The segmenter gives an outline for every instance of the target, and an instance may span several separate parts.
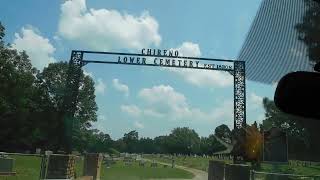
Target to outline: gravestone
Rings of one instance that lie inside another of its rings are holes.
[[[93,180],[100,180],[100,175],[101,165],[103,158],[102,154],[96,153],[90,153],[85,155],[84,163],[83,174],[85,176],[93,176]]]
[[[45,155],[47,156],[51,156],[49,155],[53,154],[53,152],[48,150],[46,152],[45,150]]]
[[[41,148],[36,148],[36,152],[34,153],[38,154],[41,154]]]
[[[211,160],[212,161],[209,161],[208,178],[208,180],[224,180],[224,177],[225,173],[224,175],[225,163],[222,161],[215,161]]]
[[[0,174],[5,173],[13,173],[14,169],[14,160],[13,158],[5,157],[0,157]]]
[[[151,167],[157,167],[159,165],[153,160],[152,164],[151,162]]]
[[[281,162],[288,162],[288,154],[287,137],[286,133],[281,131],[279,128],[272,128],[268,131],[264,131],[264,142],[263,159],[264,161]]]
[[[145,167],[145,163],[146,164],[144,160],[140,160],[142,161],[139,161],[139,166],[144,167]]]
[[[225,169],[225,180],[250,180],[250,167],[248,165],[240,164],[226,164]]]
[[[140,161],[142,159],[141,155],[137,155],[136,157],[136,161]]]
[[[40,173],[44,176],[41,178],[46,179],[70,179],[74,178],[75,174],[75,156],[71,155],[53,154],[47,157],[47,164],[45,169],[42,169],[46,172],[42,173]]]
[[[175,168],[175,160],[173,158],[172,161],[171,168]]]

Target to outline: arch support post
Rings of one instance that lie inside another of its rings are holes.
[[[232,140],[234,145],[232,153],[233,153],[234,157],[234,164],[242,160],[238,158],[244,158],[245,153],[243,148],[243,143],[245,143],[245,139],[246,117],[246,88],[245,67],[245,62],[243,61],[235,61],[234,64],[234,70],[233,74],[234,78],[234,132]]]
[[[74,125],[79,123],[75,122],[74,116],[76,111],[77,106],[77,102],[79,90],[81,75],[82,70],[81,69],[83,65],[83,52],[81,51],[72,51],[67,74],[67,81],[65,85],[65,88],[63,104],[63,118],[64,140],[64,149],[67,153],[71,153],[73,148],[72,143],[73,138],[74,134]]]

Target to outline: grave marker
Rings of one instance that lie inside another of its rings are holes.
[[[288,146],[287,135],[284,131],[283,133],[279,128],[272,128],[268,131],[265,131],[264,134],[264,140],[263,159],[264,161],[281,162],[288,162]]]

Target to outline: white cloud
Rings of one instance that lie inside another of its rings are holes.
[[[181,119],[181,116],[188,114],[190,114],[190,110],[185,97],[184,95],[175,91],[171,86],[165,85],[158,85],[160,86],[155,86],[151,88],[146,88],[141,90],[138,95],[141,99],[145,101],[147,106],[148,111],[146,113],[149,115],[156,115],[156,114],[160,116],[162,115],[167,117],[168,118],[178,120],[176,119]]]
[[[98,114],[97,121],[92,123],[92,127],[93,129],[97,129],[105,133],[107,132],[107,117],[105,115],[101,114],[99,116]]]
[[[98,50],[123,49],[140,49],[144,47],[157,46],[161,43],[161,37],[158,31],[159,27],[158,23],[155,18],[150,15],[147,11],[142,12],[140,16],[134,16],[126,13],[122,13],[116,10],[108,9],[88,9],[86,5],[86,0],[74,0],[70,1],[65,1],[61,6],[61,13],[59,23],[59,35],[65,39],[77,41],[93,49]]]
[[[114,88],[120,92],[124,93],[126,97],[127,96],[128,98],[129,94],[129,87],[125,84],[119,83],[121,82],[117,79],[113,79],[113,84]]]
[[[121,111],[126,113],[134,117],[139,117],[141,115],[141,111],[140,108],[135,105],[121,105],[120,110],[121,108]]]
[[[94,78],[93,73],[85,70],[84,68],[83,71],[83,72],[85,76],[91,76],[89,77]]]
[[[199,45],[191,42],[183,42],[182,45],[177,48],[173,49],[176,50],[178,50],[179,54],[179,56],[184,56],[197,57],[201,56],[201,53]]]
[[[143,111],[144,115],[156,118],[161,118],[165,116],[166,115],[161,113],[154,111],[156,110],[150,109],[146,109]]]
[[[151,116],[158,118],[162,118],[164,117],[168,119],[175,120],[190,120],[199,122],[204,121],[214,122],[215,121],[225,119],[233,119],[233,108],[229,108],[233,106],[233,102],[228,100],[224,101],[220,107],[216,107],[207,112],[204,112],[197,108],[192,107],[187,103],[187,99],[183,94],[176,91],[171,86],[165,85],[158,85],[160,86],[155,86],[151,88],[147,88],[143,89],[139,92],[139,97],[145,101],[146,105],[144,115]]]
[[[52,63],[56,61],[54,57],[52,56],[56,49],[53,46],[50,42],[49,39],[45,38],[39,34],[39,32],[33,28],[24,28],[24,26],[21,30],[21,34],[17,33],[15,33],[15,38],[12,45],[17,50],[21,51],[25,50],[29,56],[32,64],[34,66],[38,69],[41,70],[45,67],[50,63]]]
[[[150,103],[159,103],[159,102],[171,105],[174,104],[179,104],[183,106],[186,104],[186,99],[184,95],[177,92],[170,86],[168,85],[158,85],[160,86],[155,86],[151,88],[147,88],[143,89],[139,92],[139,97],[143,98],[145,100]]]
[[[248,103],[248,107],[251,109],[256,109],[260,107],[262,107],[263,97],[256,95],[258,94],[252,93],[249,95]]]
[[[144,127],[145,126],[141,123],[137,121],[134,122],[134,127],[138,128],[139,129],[143,129]]]
[[[198,87],[223,87],[228,87],[233,85],[233,77],[229,73],[220,71],[206,70],[189,69],[175,68],[164,68],[167,70],[176,74],[182,78],[187,82]],[[191,42],[185,42],[181,45],[173,50],[178,50],[180,55],[183,56],[197,57],[201,56],[201,53],[199,45]]]
[[[61,41],[61,38],[59,36],[55,35],[54,34],[53,39],[56,41]]]
[[[106,86],[102,79],[100,77],[97,81],[97,83],[95,87],[95,89],[96,93],[100,94],[104,94],[105,92]]]
[[[169,71],[176,73],[178,75],[183,78],[187,82],[198,87],[217,87],[221,88],[225,87],[229,87],[233,85],[233,76],[226,72],[207,70],[202,70],[182,69],[176,69],[171,68]]]

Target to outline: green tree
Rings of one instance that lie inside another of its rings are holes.
[[[82,69],[81,71],[79,88],[79,92],[77,98],[76,111],[75,111],[72,132],[73,136],[72,141],[74,148],[80,151],[85,147],[86,142],[88,134],[87,129],[91,127],[91,123],[97,121],[97,105],[95,101],[95,92],[94,83],[91,77],[84,75]],[[70,130],[65,128],[65,120],[63,115],[64,109],[63,104],[67,89],[66,90],[67,74],[69,65],[65,62],[60,62],[56,63],[52,63],[41,72],[37,75],[39,87],[49,94],[50,101],[53,105],[51,111],[61,115],[55,121],[52,126],[55,131],[58,129],[63,130],[63,129]],[[64,136],[69,132],[64,132],[59,134],[58,138],[61,146],[62,142],[64,142],[66,137]]]
[[[94,129],[90,129],[92,130],[86,130],[87,136],[86,135],[86,140],[85,142],[87,143],[85,148],[85,151],[94,153],[98,152],[102,153],[103,152],[105,153],[110,151],[108,150],[112,147],[113,143],[113,142],[110,136],[109,135],[99,131],[100,130]]]
[[[306,129],[303,127],[302,122],[303,119],[298,117],[287,114],[280,111],[275,105],[273,101],[268,99],[269,98],[264,98],[263,100],[263,104],[265,111],[265,119],[263,122],[262,126],[264,130],[268,130],[273,127],[276,127],[288,133],[288,135],[304,141],[307,143],[308,137]]]
[[[42,112],[49,110],[51,105],[45,92],[38,88],[35,75],[39,72],[32,66],[30,60],[25,52],[18,52],[9,45],[5,45],[3,40],[5,33],[5,29],[0,22],[0,92],[0,119],[1,123],[0,130],[0,149],[15,151],[22,151],[28,149],[30,150],[36,146],[42,146],[45,144],[46,132],[42,130],[42,125],[45,124],[41,122]]]
[[[212,154],[217,152],[226,150],[226,147],[217,140],[215,136],[211,134],[209,137],[201,137],[201,141],[200,145],[201,153],[204,154]]]
[[[31,150],[37,147],[57,150],[61,147],[61,143],[65,137],[62,131],[64,125],[63,116],[63,98],[66,92],[65,85],[68,67],[67,63],[59,63],[51,64],[40,73],[37,69],[33,67],[30,60],[25,52],[19,52],[3,42],[4,32],[4,27],[0,24],[0,112],[0,118],[1,122],[0,131],[0,150],[21,151],[26,149]],[[96,116],[97,106],[95,101],[94,88],[94,83],[92,79],[81,72],[77,107],[75,115],[76,120],[73,126],[75,130],[75,142],[79,147],[85,147],[86,131],[97,118]]]
[[[41,85],[49,94],[51,98],[51,102],[53,103],[53,107],[55,111],[59,112],[63,111],[63,104],[64,96],[66,92],[67,73],[69,65],[65,62],[60,62],[56,63],[51,63],[48,67],[44,68],[43,72],[39,73],[38,77]],[[91,123],[97,121],[97,105],[95,101],[95,93],[94,82],[90,76],[85,76],[81,70],[81,72],[78,99],[76,107],[75,118],[80,124],[81,128],[87,128],[91,127]]]
[[[286,132],[287,132],[289,141],[289,155],[293,158],[301,159],[306,160],[320,160],[320,156],[318,152],[320,151],[319,138],[320,133],[319,132],[320,121],[318,120],[309,119],[301,117],[295,116],[281,112],[275,105],[273,101],[269,100],[268,98],[264,98],[263,101],[264,108],[266,112],[265,114],[266,118],[263,122],[262,127],[265,131],[272,127],[277,127],[281,129]]]
[[[177,153],[188,154],[195,153],[193,154],[199,153],[200,149],[200,138],[198,134],[192,129],[185,127],[181,128],[179,127],[174,129],[173,129],[170,135],[169,136],[169,151],[172,153]]]
[[[159,136],[154,138],[155,150],[156,153],[160,153],[165,154],[169,153],[169,136]]]
[[[129,133],[125,133],[123,139],[123,141],[126,145],[126,152],[133,153],[137,152],[138,148],[138,146],[139,136],[137,131],[130,131]]]
[[[308,49],[308,54],[310,59],[313,64],[316,63],[320,62],[320,33],[319,35],[320,29],[320,2],[316,0],[305,0],[305,2],[308,8],[302,22],[295,26],[299,33],[299,39],[301,40],[307,45]]]
[[[137,152],[141,153],[152,154],[150,153],[155,153],[156,150],[154,140],[150,138],[140,138],[139,141],[138,145],[138,149]]]
[[[231,138],[231,131],[227,125],[223,124],[215,128],[215,135],[220,138],[224,140],[230,140]]]

